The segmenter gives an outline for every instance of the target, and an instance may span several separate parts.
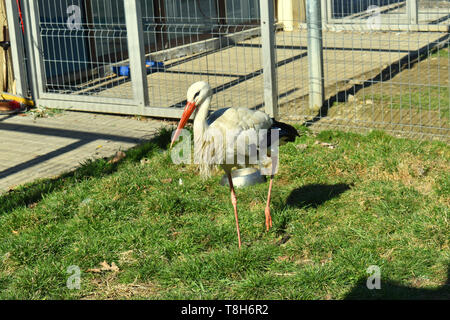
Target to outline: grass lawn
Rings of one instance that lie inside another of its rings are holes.
[[[397,130],[396,124],[413,127],[415,132],[420,132],[426,134],[438,134],[445,135],[445,129],[449,127],[450,121],[450,97],[449,74],[450,61],[448,48],[442,48],[429,55],[422,56],[417,63],[412,63],[409,68],[405,68],[399,73],[394,72],[395,68],[391,70],[392,74],[384,80],[378,80],[371,84],[356,91],[352,100],[343,101],[349,97],[341,97],[339,102],[335,102],[329,110],[328,116],[339,118],[353,119],[359,122],[378,122],[383,124],[380,128],[387,129],[383,125],[392,125],[391,129]]]
[[[386,88],[387,94],[380,94],[376,93],[369,96],[377,106],[382,106],[385,108],[416,110],[415,112],[421,112],[425,113],[431,111],[437,111],[442,122],[449,121],[450,107],[449,101],[450,101],[449,87],[435,86],[403,85],[399,86],[390,91],[390,87]],[[391,92],[400,92],[400,94],[391,94]]]
[[[203,182],[193,166],[172,164],[167,148],[171,132],[164,131],[155,140],[128,151],[125,159],[114,164],[104,160],[87,163],[75,172],[57,179],[39,181],[0,196],[0,299],[69,299],[92,298],[200,299],[320,299],[369,298],[450,298],[448,276],[450,264],[449,232],[450,180],[450,147],[444,143],[397,139],[377,131],[364,135],[326,130],[316,135],[299,126],[303,134],[294,142],[281,147],[281,168],[275,179],[272,207],[273,228],[267,233],[264,226],[264,209],[268,183],[237,190],[243,248],[238,250],[233,212],[228,188],[218,185],[222,172]],[[381,272],[381,290],[367,290],[367,267],[378,265]],[[67,289],[68,268],[74,265],[81,269],[81,289]],[[315,141],[330,143],[333,147]]]
[[[394,86],[394,88],[385,88],[390,91],[388,95],[384,95],[375,94],[373,98],[375,103],[387,105],[395,109],[420,109],[423,111],[438,111],[442,120],[449,121],[450,103],[450,99],[448,82],[444,84],[444,80],[448,78],[449,52],[448,48],[443,48],[438,50],[422,61],[424,61],[421,68],[418,68],[418,76],[411,79],[398,81],[405,81],[406,84]],[[430,63],[434,63],[434,67],[430,66]],[[395,92],[401,92],[396,95]],[[414,84],[407,84],[410,82]]]

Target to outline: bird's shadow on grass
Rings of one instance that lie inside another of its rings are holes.
[[[298,188],[294,189],[287,198],[285,206],[290,207],[304,208],[309,207],[315,208],[347,191],[351,188],[350,184],[341,183],[332,185],[326,184],[311,184]]]
[[[377,299],[390,300],[398,299],[405,300],[427,299],[436,300],[450,300],[450,265],[447,270],[447,280],[445,284],[435,289],[417,288],[403,285],[388,279],[383,279],[383,275],[381,272],[380,283],[380,288],[369,290],[367,287],[367,279],[365,278],[359,280],[355,286],[344,298],[348,300],[359,300],[357,299],[369,300]]]
[[[282,210],[290,208],[316,208],[328,201],[338,196],[347,191],[351,188],[351,184],[340,183],[331,185],[327,184],[309,184],[292,190],[290,194],[284,203],[282,202],[274,201],[274,207],[278,210]],[[284,236],[280,243],[287,241],[290,237],[290,235],[286,234],[286,229],[290,219],[288,215],[283,217],[279,217],[281,220],[277,232],[280,235],[284,235]]]

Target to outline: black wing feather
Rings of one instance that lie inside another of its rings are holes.
[[[294,142],[297,136],[300,136],[297,130],[292,126],[288,124],[274,120],[273,119],[273,123],[271,129],[279,130],[279,143],[280,145],[288,142]],[[268,147],[269,146],[271,145],[271,133],[269,129],[267,136]]]

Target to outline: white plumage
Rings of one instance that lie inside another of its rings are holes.
[[[194,138],[194,161],[199,164],[201,176],[209,176],[214,165],[220,164],[228,177],[232,203],[234,208],[239,247],[241,246],[237,209],[237,202],[231,176],[231,169],[236,166],[248,166],[255,158],[258,146],[258,142],[249,137],[256,137],[255,133],[262,129],[275,129],[280,130],[280,136],[289,137],[290,141],[298,135],[296,130],[288,125],[274,121],[266,113],[246,108],[226,108],[215,111],[208,117],[212,94],[212,90],[208,83],[202,81],[194,83],[188,90],[186,106],[172,141],[171,147],[190,117],[194,112],[194,122],[193,126]],[[270,180],[267,204],[265,212],[267,231],[272,225],[272,220],[270,214],[270,198],[273,179],[273,173]],[[255,152],[249,152],[249,148],[237,148],[238,142],[244,139],[250,144],[250,149]],[[258,164],[264,166],[271,165],[266,163]],[[244,162],[237,161],[245,158]],[[274,127],[275,123],[280,126]]]

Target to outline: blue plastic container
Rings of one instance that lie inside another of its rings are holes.
[[[129,77],[130,75],[130,70],[129,66],[116,66],[112,67],[112,70],[116,75],[121,76],[125,76]]]
[[[164,69],[164,64],[163,62],[151,61],[146,61],[146,67],[147,73],[150,73]],[[130,75],[130,68],[127,64],[126,66],[113,66],[111,69],[116,75],[129,77]]]

